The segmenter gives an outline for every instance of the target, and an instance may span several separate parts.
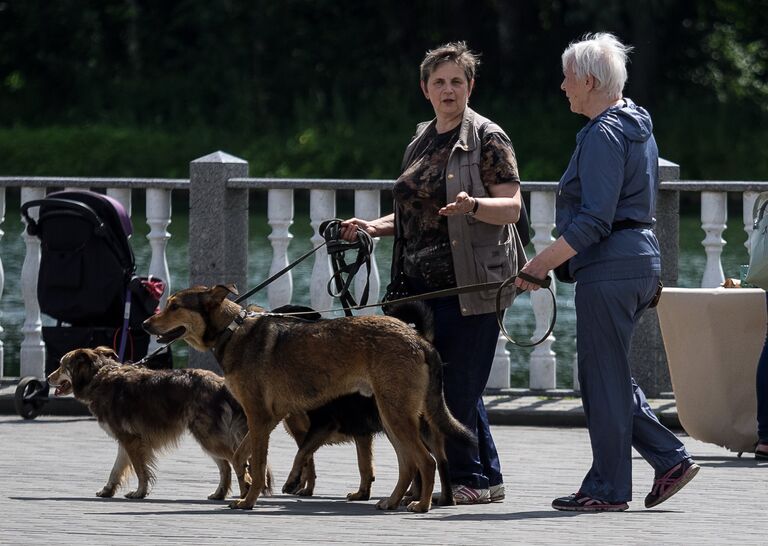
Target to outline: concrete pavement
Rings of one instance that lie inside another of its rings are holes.
[[[591,460],[587,431],[582,428],[494,426],[493,431],[499,449],[505,475],[507,498],[504,502],[477,506],[437,507],[424,516],[401,511],[384,513],[373,508],[377,499],[389,494],[396,480],[396,459],[386,437],[376,439],[377,476],[371,502],[348,503],[344,494],[356,488],[358,479],[354,448],[350,445],[323,447],[317,454],[318,479],[315,498],[303,499],[281,494],[261,499],[253,511],[243,512],[227,510],[224,503],[205,500],[217,483],[217,469],[189,436],[159,460],[156,485],[147,500],[101,499],[94,496],[107,478],[117,447],[91,417],[41,417],[29,422],[8,414],[0,417],[0,544],[227,544],[252,543],[329,544],[711,544],[767,544],[768,532],[764,511],[767,505],[768,463],[758,463],[748,454],[740,459],[722,448],[683,437],[683,441],[703,468],[695,480],[673,498],[653,510],[645,510],[641,503],[652,482],[652,469],[635,454],[634,499],[628,512],[608,514],[578,514],[553,511],[549,504],[554,497],[575,492]],[[296,447],[280,426],[271,434],[270,459],[279,488],[288,472]]]

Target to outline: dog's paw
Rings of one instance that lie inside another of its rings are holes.
[[[313,488],[307,487],[305,487],[296,492],[296,495],[303,497],[309,497],[313,495]]]
[[[390,503],[388,497],[387,499],[383,499],[379,501],[376,505],[376,508],[380,510],[395,510],[399,507],[399,503]]]
[[[284,484],[281,491],[285,494],[297,495],[301,489],[301,484],[298,479],[292,480],[290,479]]]
[[[96,493],[97,498],[98,497],[105,498],[109,498],[113,497],[116,489],[117,488],[113,487],[106,486]]]
[[[226,495],[226,491],[222,489],[218,489],[206,498],[210,500],[221,500],[225,499]]]
[[[352,493],[347,494],[347,501],[366,501],[370,499],[370,491],[359,490],[359,491]]]
[[[249,510],[253,509],[253,504],[248,502],[243,499],[239,499],[230,503],[229,507],[230,509]]]
[[[411,504],[413,502],[419,498],[417,497],[416,497],[407,493],[406,493],[401,501],[401,505],[403,506],[407,506]]]
[[[141,490],[138,490],[127,493],[124,498],[133,499],[142,499],[146,497],[148,493],[149,492]]]
[[[420,513],[425,513],[429,511],[430,507],[430,502],[424,503],[418,501],[414,501],[407,505],[407,509],[409,512]]]

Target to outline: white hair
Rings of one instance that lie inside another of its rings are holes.
[[[596,33],[594,34],[586,34],[581,40],[571,43],[562,54],[562,65],[564,73],[571,66],[577,77],[584,78],[589,75],[595,77],[595,90],[601,90],[611,99],[618,99],[622,97],[622,92],[627,79],[627,71],[626,66],[628,55],[632,48],[621,43],[612,33]]]

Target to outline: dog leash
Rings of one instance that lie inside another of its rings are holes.
[[[373,250],[373,242],[371,236],[361,228],[357,227],[357,237],[355,241],[347,241],[340,238],[341,219],[330,219],[320,224],[318,231],[325,240],[319,245],[311,249],[296,260],[233,301],[238,304],[244,301],[267,286],[275,280],[292,269],[307,258],[322,248],[327,246],[327,253],[331,259],[333,274],[327,285],[327,290],[331,297],[340,298],[345,308],[358,306],[349,289],[353,279],[362,265],[366,266],[367,271],[366,282],[360,304],[366,304],[368,299],[370,270],[370,256]],[[357,248],[358,252],[356,261],[347,265],[343,257],[344,253]],[[336,292],[332,290],[332,285],[336,285]]]
[[[395,305],[481,291],[496,289],[496,318],[502,335],[511,343],[519,347],[528,348],[536,346],[544,342],[553,331],[556,323],[557,313],[556,297],[551,287],[552,278],[548,276],[544,279],[535,278],[523,272],[519,272],[503,281],[475,284],[445,289],[394,299],[388,301],[350,307],[349,310],[362,310],[387,305]],[[511,337],[503,323],[505,309],[501,307],[501,295],[517,277],[537,285],[547,290],[551,298],[553,310],[551,319],[547,330],[538,340],[529,343],[518,341]],[[254,313],[260,316],[285,316],[298,317],[302,315],[320,313],[333,313],[349,309],[345,307],[329,309],[321,311],[302,311],[279,313],[266,311]]]
[[[373,249],[372,239],[368,233],[358,227],[356,241],[344,241],[339,238],[341,219],[333,219],[322,222],[318,230],[324,240],[321,244],[311,249],[293,262],[234,300],[235,303],[240,304],[322,248],[328,246],[327,251],[332,260],[333,274],[327,285],[328,294],[333,297],[341,299],[346,315],[351,316],[351,309],[359,306],[351,295],[349,288],[355,275],[361,266],[365,263],[367,270],[366,282],[360,304],[365,305],[368,299],[370,268],[370,255]],[[133,364],[142,365],[174,343],[175,339],[168,343],[160,346]],[[347,265],[342,257],[345,252],[354,249],[358,249],[358,257],[354,263]],[[336,285],[336,293],[332,289],[332,284]]]
[[[500,331],[509,342],[520,347],[527,348],[536,346],[544,342],[554,330],[557,313],[556,297],[551,287],[551,277],[539,279],[522,272],[512,276],[504,281],[466,285],[371,304],[367,304],[369,286],[370,264],[370,255],[373,248],[372,239],[368,233],[358,227],[357,241],[344,241],[339,239],[341,219],[334,219],[323,222],[318,229],[323,236],[324,242],[308,251],[296,260],[244,294],[235,299],[235,303],[240,304],[325,246],[329,246],[329,255],[342,257],[332,262],[335,266],[333,274],[327,285],[329,295],[341,299],[343,307],[321,311],[319,313],[332,313],[343,311],[346,316],[352,316],[352,311],[406,303],[481,291],[496,289],[496,316]],[[549,292],[552,302],[553,313],[548,328],[541,338],[531,343],[520,342],[511,337],[503,323],[504,309],[501,308],[501,294],[518,276],[527,281],[540,286]],[[356,273],[364,263],[367,269],[366,284],[359,305],[351,296],[349,288]],[[249,312],[248,316],[296,316],[318,313],[314,310],[284,313],[264,312]],[[157,348],[134,364],[141,365],[174,343],[176,339]],[[357,259],[351,264],[347,265],[343,258],[345,251],[358,249]],[[227,328],[231,333],[242,323],[245,317],[239,316],[240,321],[234,320]],[[336,285],[337,293],[332,292],[332,283]]]

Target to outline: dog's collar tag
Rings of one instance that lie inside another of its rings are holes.
[[[216,344],[211,350],[215,353],[219,353],[235,331],[244,323],[245,319],[250,314],[243,308],[234,318],[230,324],[216,336],[218,340]]]
[[[244,323],[245,319],[248,315],[248,312],[243,308],[234,318],[233,320],[227,327],[228,330],[233,333]]]

